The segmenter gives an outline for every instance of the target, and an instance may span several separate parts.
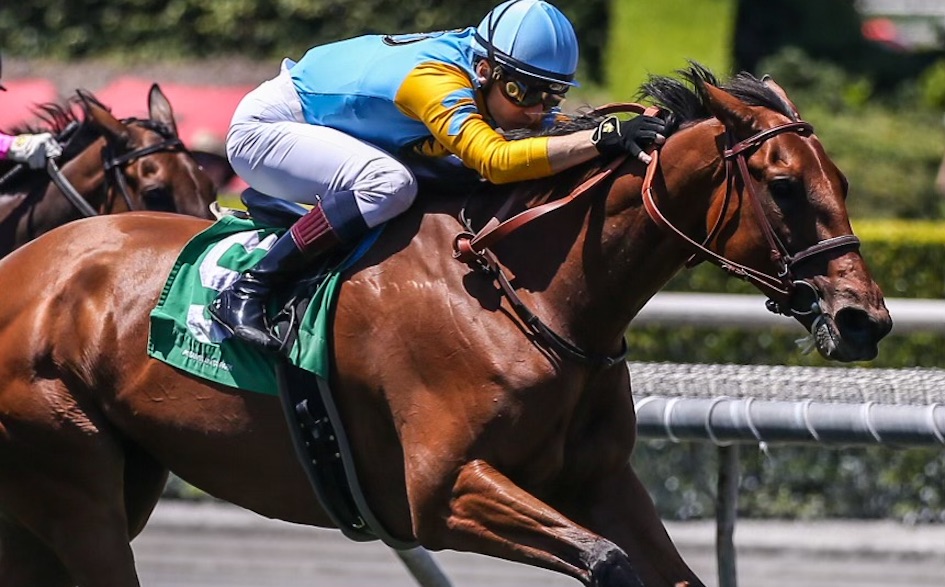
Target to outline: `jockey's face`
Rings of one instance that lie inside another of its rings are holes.
[[[530,106],[522,106],[517,104],[503,93],[499,83],[491,83],[486,80],[491,80],[491,69],[487,62],[481,60],[476,68],[483,86],[483,92],[488,115],[502,130],[509,130],[533,127],[539,124],[543,117],[545,105],[541,102]]]

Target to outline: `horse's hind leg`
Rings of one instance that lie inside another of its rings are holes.
[[[0,565],[0,584],[4,587],[54,587],[77,585],[84,587],[138,587],[129,534],[129,520],[124,498],[125,470],[124,447],[102,415],[81,399],[67,392],[61,382],[48,378],[38,385],[8,380],[2,394],[4,418],[0,430],[0,507],[14,525],[6,524],[3,536],[3,561]],[[29,537],[22,548],[9,546],[7,542],[18,537]],[[48,580],[34,581],[30,578],[46,571],[56,575]],[[65,568],[71,580],[62,583],[60,575],[49,570]],[[51,552],[59,562],[51,562]]]

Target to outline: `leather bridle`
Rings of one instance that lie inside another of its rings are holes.
[[[142,157],[160,152],[188,151],[179,137],[165,133],[158,125],[145,121],[135,121],[135,122],[161,135],[165,139],[160,142],[121,154],[114,154],[108,143],[103,152],[103,166],[106,173],[106,187],[110,188],[117,185],[129,210],[134,210],[126,178],[122,170],[127,165]]]
[[[102,155],[105,174],[105,186],[106,190],[117,186],[129,210],[138,209],[133,205],[127,181],[122,168],[142,157],[160,152],[188,151],[179,137],[166,132],[156,124],[145,120],[135,120],[130,123],[138,124],[161,135],[163,141],[124,153],[115,154],[110,144],[106,142]],[[85,217],[97,216],[98,214],[68,181],[53,160],[48,160],[46,170],[53,182],[80,213]]]
[[[725,149],[722,154],[726,172],[726,192],[721,215],[702,243],[695,241],[674,225],[662,214],[655,199],[653,183],[659,164],[659,150],[654,147],[649,150],[651,160],[647,167],[642,189],[644,206],[651,219],[658,225],[674,234],[694,250],[693,258],[710,261],[735,277],[752,283],[769,296],[767,308],[773,312],[798,317],[820,312],[819,294],[814,286],[807,281],[796,278],[795,269],[798,265],[820,255],[840,249],[858,249],[861,241],[853,234],[825,239],[791,255],[772,227],[765,213],[747,165],[747,159],[754,150],[773,137],[786,132],[795,132],[807,138],[814,132],[811,124],[801,121],[795,121],[762,131]],[[455,236],[453,257],[488,274],[495,279],[521,320],[564,356],[602,368],[622,362],[627,354],[626,341],[619,354],[607,356],[589,354],[563,338],[542,322],[521,300],[489,247],[524,225],[548,213],[561,208],[590,193],[592,188],[613,174],[627,159],[627,155],[621,155],[562,199],[531,208],[503,221],[499,220],[508,210],[508,204],[480,231],[474,231],[463,210],[459,219],[466,230]],[[709,249],[708,245],[720,229],[728,203],[735,191],[735,169],[748,193],[752,210],[769,246],[769,254],[778,271],[772,275],[735,262]],[[637,104],[611,104],[595,110],[594,115],[621,112],[655,115],[659,111]],[[727,133],[729,144],[733,141],[732,133]]]
[[[726,193],[719,218],[702,243],[696,242],[670,222],[660,211],[654,196],[653,181],[658,164],[659,152],[655,149],[651,154],[652,160],[647,169],[642,191],[645,209],[652,220],[665,229],[669,230],[695,250],[694,258],[712,262],[733,276],[751,283],[769,296],[768,310],[790,316],[805,316],[819,311],[819,296],[812,284],[796,277],[795,270],[798,265],[820,255],[840,249],[859,249],[860,241],[854,234],[843,235],[822,240],[792,255],[775,232],[764,210],[746,161],[753,151],[775,136],[788,132],[795,132],[806,138],[813,133],[813,126],[806,122],[795,121],[761,131],[722,151],[726,174]],[[735,192],[735,177],[740,179],[747,192],[752,211],[768,244],[770,258],[778,271],[772,275],[735,262],[709,249],[708,245],[718,232],[730,200]],[[731,133],[727,133],[728,142],[733,140]]]

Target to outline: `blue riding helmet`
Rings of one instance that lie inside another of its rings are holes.
[[[547,85],[552,93],[563,93],[570,87],[579,85],[574,79],[579,53],[577,38],[572,25],[566,16],[554,6],[542,0],[509,0],[492,9],[477,27],[475,39],[479,49],[489,60],[514,76],[537,80]]]

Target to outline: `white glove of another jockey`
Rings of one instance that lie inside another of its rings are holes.
[[[50,133],[40,133],[38,134],[23,134],[16,136],[11,145],[7,154],[9,160],[27,164],[30,168],[35,169],[45,167],[47,159],[58,157],[62,152],[62,148]]]

